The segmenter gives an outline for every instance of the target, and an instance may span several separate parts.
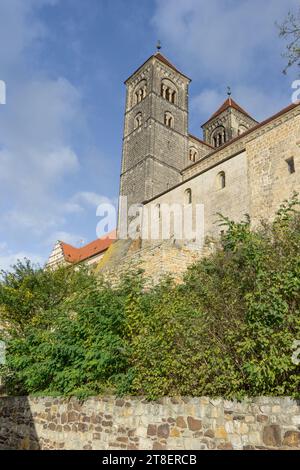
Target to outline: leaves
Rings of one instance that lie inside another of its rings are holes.
[[[43,271],[28,264],[18,264],[12,273],[4,273],[0,288],[0,316],[5,325],[2,335],[7,344],[7,364],[0,370],[9,394],[25,394],[76,395],[80,397],[102,393],[135,394],[155,398],[166,395],[221,396],[232,398],[260,395],[287,395],[299,398],[300,366],[292,362],[292,347],[295,339],[300,339],[300,218],[298,197],[296,193],[291,200],[283,202],[272,225],[264,223],[254,232],[248,217],[238,224],[220,215],[226,231],[215,254],[198,262],[189,268],[181,285],[176,285],[169,276],[153,289],[145,289],[145,281],[141,272],[128,273],[117,288],[113,288],[91,273],[71,270]]]

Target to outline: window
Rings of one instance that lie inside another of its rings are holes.
[[[222,146],[227,140],[227,136],[225,128],[223,126],[219,126],[214,132],[212,136],[212,145],[217,148],[218,147]]]
[[[165,99],[173,104],[176,104],[177,100],[177,89],[176,85],[170,80],[168,79],[164,79],[162,80],[161,89],[161,96]]]
[[[189,150],[189,160],[193,162],[195,162],[197,157],[198,152],[197,151],[194,147],[191,147]]]
[[[142,124],[142,113],[140,112],[135,116],[134,123],[134,129],[135,129],[139,128]]]
[[[191,204],[192,202],[192,192],[190,188],[189,188],[185,190],[185,203],[187,204]]]
[[[164,124],[169,127],[174,127],[174,119],[171,113],[169,112],[165,112],[164,119]]]
[[[139,103],[146,97],[147,91],[147,84],[146,80],[141,80],[143,81],[139,82],[135,89],[134,94],[134,104],[138,104]]]
[[[290,174],[296,173],[295,172],[295,168],[294,157],[292,157],[288,159],[287,158],[286,162],[288,166],[288,170]]]
[[[160,204],[157,204],[156,207],[156,213],[159,219],[161,218],[161,208]]]
[[[226,184],[226,178],[225,173],[226,172],[222,171],[218,173],[217,178],[217,189],[221,189],[225,188]]]

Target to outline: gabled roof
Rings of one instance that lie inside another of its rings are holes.
[[[188,77],[180,71],[164,56],[159,52],[158,52],[152,57],[155,57],[163,63],[171,68],[178,73],[182,75],[190,80],[189,77]]]
[[[97,239],[82,247],[78,248],[66,243],[61,241],[60,244],[65,260],[70,263],[76,263],[81,262],[99,254],[107,250],[116,238],[116,232],[114,231],[105,237]]]
[[[218,109],[202,126],[203,127],[204,126],[213,119],[215,118],[223,112],[227,110],[227,109],[231,107],[237,110],[253,120],[253,121],[257,122],[240,106],[230,97],[225,100],[225,101]]]
[[[155,58],[175,71],[190,81],[192,80],[184,74],[179,70],[163,55],[159,52],[158,52],[152,55],[141,65],[126,79],[124,83],[125,83],[139,70],[150,60],[153,58]]]

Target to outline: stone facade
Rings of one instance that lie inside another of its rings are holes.
[[[189,80],[160,54],[155,54],[126,81],[127,89],[121,184],[121,196],[128,196],[128,205],[134,202],[149,208],[169,204],[186,204],[187,189],[191,195],[191,204],[195,206],[201,203],[204,207],[204,238],[219,237],[221,230],[217,222],[218,212],[236,221],[241,220],[245,214],[249,214],[253,224],[262,219],[271,219],[283,201],[290,198],[294,192],[300,192],[300,105],[291,105],[262,123],[258,123],[230,97],[223,104],[219,109],[203,126],[204,141],[188,133],[188,92]],[[141,102],[135,102],[136,90],[140,83],[146,84],[147,91]],[[163,93],[169,83],[176,91],[176,98],[172,104]],[[165,112],[171,112],[174,119],[174,126],[168,127],[164,122]],[[141,113],[143,123],[135,129],[135,113]],[[214,135],[221,127],[225,133],[220,134],[221,142],[215,142]],[[224,179],[222,188],[219,183],[220,177]],[[294,172],[288,164],[291,159]],[[122,224],[119,219],[119,229]]]
[[[134,241],[126,240],[119,240],[110,247],[98,265],[97,270],[105,279],[109,280],[110,284],[117,285],[120,279],[125,274],[130,271],[136,271],[143,270],[145,274],[146,286],[149,287],[156,284],[165,276],[171,274],[176,284],[181,282],[184,274],[189,266],[194,263],[201,257],[210,253],[211,247],[207,246],[199,250],[192,250],[187,246],[174,240],[164,240],[153,242],[144,242],[139,239]]]
[[[25,398],[1,397],[0,402],[0,447],[7,449],[32,449],[139,450],[169,450],[256,449],[300,449],[300,403],[288,398],[270,398],[266,397],[244,400],[240,402],[206,398],[164,398],[155,402],[149,402],[142,398],[134,398],[96,397],[80,402],[73,398],[69,400],[57,398]]]
[[[188,145],[188,87],[190,80],[178,71],[175,70],[164,61],[160,60],[160,54],[153,56],[126,81],[127,92],[125,114],[120,194],[128,196],[128,204],[139,203],[155,195],[181,181],[180,171],[187,165]],[[167,85],[175,92],[174,99],[168,100],[162,96],[162,87]],[[172,116],[172,122],[169,126],[166,121],[166,113]]]

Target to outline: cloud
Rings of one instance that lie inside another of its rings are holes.
[[[13,261],[28,254],[39,261],[41,258],[33,253],[34,247],[38,253],[51,233],[62,231],[68,220],[68,213],[74,213],[75,207],[70,208],[68,190],[80,171],[80,153],[75,143],[86,132],[84,107],[80,90],[64,77],[56,77],[39,68],[38,53],[45,38],[52,35],[38,13],[42,7],[56,5],[60,0],[2,0],[0,4],[0,43],[5,46],[0,49],[1,78],[5,80],[7,93],[6,106],[1,106],[0,121],[0,211],[0,231],[10,243],[1,259],[6,266]],[[28,250],[14,250],[13,245],[25,247],[30,246]]]
[[[47,246],[51,245],[53,246],[58,240],[70,244],[74,246],[79,246],[84,245],[86,241],[82,236],[64,231],[54,231],[45,241],[45,245]]]
[[[97,207],[100,204],[109,204],[116,205],[116,201],[105,196],[98,194],[94,192],[84,191],[76,193],[72,198],[72,201],[75,203]]]
[[[58,0],[1,0],[0,9],[0,43],[2,46],[0,49],[0,62],[2,71],[13,68],[23,60],[24,51],[30,47],[33,42],[43,38],[47,33],[45,26],[34,14],[37,8],[40,8],[46,5],[55,5]]]
[[[283,45],[278,38],[278,32],[275,26],[275,21],[281,21],[291,8],[298,6],[298,0],[264,0],[245,0],[241,1],[229,0],[222,1],[218,0],[175,0],[166,0],[162,1],[156,0],[156,9],[152,23],[169,50],[173,51],[179,61],[193,73],[201,73],[201,78],[211,80],[231,83],[247,79],[248,75],[256,76],[257,70],[264,71],[271,61],[279,63],[281,50]]]
[[[254,86],[248,85],[237,85],[235,88],[234,98],[242,107],[247,112],[255,119],[259,121],[263,120],[267,116],[271,116],[287,105],[286,95],[275,88],[271,88],[267,92]],[[191,98],[191,114],[196,117],[201,118],[205,121],[217,110],[224,101],[224,92],[222,89],[214,88],[205,88],[201,93]]]
[[[30,259],[32,263],[40,265],[44,264],[43,263],[43,258],[35,253],[28,252],[24,251],[14,252],[7,250],[4,254],[1,249],[0,252],[0,270],[10,270],[11,267],[16,264],[19,260],[22,261],[25,259]]]

